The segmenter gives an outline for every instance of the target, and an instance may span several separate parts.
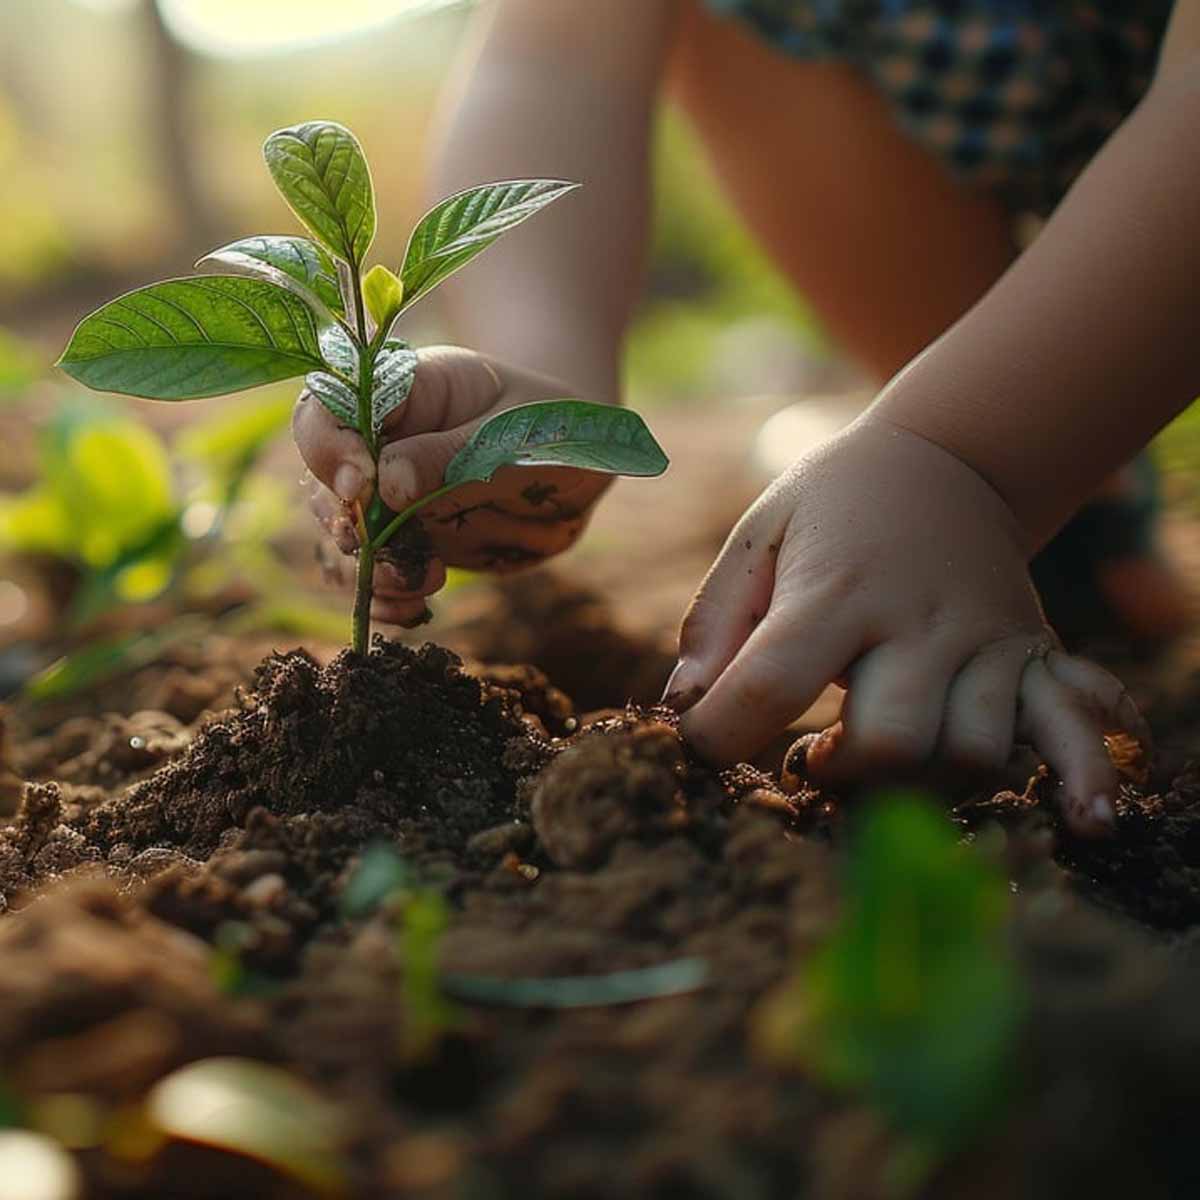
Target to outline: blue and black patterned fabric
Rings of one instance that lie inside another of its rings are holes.
[[[841,59],[857,65],[887,97],[902,128],[946,162],[959,177],[996,189],[1015,210],[1048,213],[1149,86],[1171,6],[1170,0],[854,0],[706,0],[712,9],[744,20],[781,51],[806,59]]]

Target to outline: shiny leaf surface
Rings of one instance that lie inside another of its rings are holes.
[[[620,407],[575,400],[556,400],[519,406],[502,412],[485,423],[448,465],[444,478],[447,485],[490,480],[495,471],[506,465],[550,465],[575,467],[611,474],[634,476],[658,476],[666,470],[669,461],[638,413]]]
[[[309,239],[295,236],[259,236],[242,239],[213,251],[197,262],[196,267],[213,266],[259,277],[289,289],[307,301],[312,297],[336,315],[345,316],[336,263],[324,248]]]
[[[373,380],[372,405],[372,418],[375,431],[379,433],[387,416],[407,400],[413,384],[418,363],[418,356],[404,342],[389,340],[376,358]]]
[[[315,121],[279,130],[268,138],[263,148],[267,166],[282,195],[302,223],[333,253],[356,265],[361,263],[374,237],[376,219],[371,176],[360,145],[350,131],[333,121]]]
[[[482,185],[456,194],[439,203],[421,219],[410,238],[400,276],[403,287],[402,311],[470,261],[505,233],[579,185],[557,180],[515,180]]]
[[[144,287],[108,303],[81,321],[59,363],[68,374],[91,388],[153,399],[184,400],[228,393],[292,377],[323,366],[317,318],[305,303],[287,290],[262,280],[227,275],[170,280]]]

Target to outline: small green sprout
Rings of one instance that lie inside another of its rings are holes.
[[[345,426],[357,430],[377,462],[385,420],[409,397],[418,359],[407,343],[391,336],[395,321],[422,297],[507,232],[578,185],[539,178],[486,184],[446,198],[421,219],[413,232],[398,275],[379,265],[363,272],[377,224],[372,181],[360,144],[348,130],[332,121],[314,121],[277,131],[264,143],[265,162],[282,195],[311,236],[253,236],[218,249],[199,262],[225,273],[163,281],[123,295],[85,318],[75,331],[58,365],[88,387],[151,399],[186,400],[224,394],[303,375],[309,391]],[[353,649],[362,654],[368,648],[374,560],[402,526],[429,502],[464,483],[489,480],[501,466],[565,465],[612,474],[651,476],[663,473],[668,460],[637,413],[570,399],[514,407],[483,423],[445,472],[443,485],[396,515],[376,495],[354,512],[360,542],[352,636]]]
[[[769,1001],[764,1020],[769,1050],[800,1061],[832,1085],[863,1094],[905,1141],[890,1166],[895,1194],[911,1194],[945,1157],[967,1146],[1013,1097],[1016,1043],[1025,1006],[1019,973],[1006,941],[1010,893],[1002,873],[973,849],[960,845],[954,828],[936,807],[912,795],[881,796],[864,815],[848,859],[842,916],[830,939],[813,954],[790,984]]]
[[[451,915],[445,900],[439,891],[419,885],[411,867],[386,843],[369,846],[362,855],[342,894],[341,909],[349,917],[363,917],[385,904],[400,915],[396,949],[403,971],[404,1027],[400,1049],[401,1060],[411,1065],[429,1061],[443,1037],[459,1023],[459,1013],[443,992],[439,966],[439,947]]]

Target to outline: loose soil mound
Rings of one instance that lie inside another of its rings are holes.
[[[837,906],[829,836],[837,832],[836,804],[747,768],[719,775],[688,759],[666,712],[631,709],[582,726],[569,700],[536,669],[495,669],[473,679],[447,651],[379,643],[366,660],[345,653],[324,668],[300,652],[267,659],[238,703],[197,728],[163,712],[102,719],[16,747],[16,762],[38,774],[0,838],[0,886],[10,911],[0,922],[0,1054],[4,1082],[35,1110],[63,1094],[88,1102],[110,1134],[80,1157],[97,1197],[295,1195],[285,1178],[243,1158],[126,1136],[147,1088],[181,1063],[223,1053],[280,1062],[336,1102],[345,1119],[348,1192],[365,1197],[845,1198],[879,1196],[886,1137],[868,1112],[828,1095],[766,1048],[760,1007],[829,927]],[[1194,1193],[1194,1157],[1179,1130],[1200,1113],[1200,958],[1189,935],[1170,943],[1136,925],[1187,929],[1197,897],[1191,857],[1200,811],[1193,776],[1153,799],[1130,789],[1120,819],[1130,837],[1104,848],[1062,843],[1066,871],[1048,859],[1047,816],[1013,796],[988,809],[1002,820],[1019,897],[1018,945],[1029,976],[1033,1017],[1021,1055],[1029,1088],[1011,1123],[933,1183],[930,1195],[985,1197],[1181,1196]],[[394,846],[422,882],[446,895],[453,914],[439,949],[443,971],[500,980],[607,974],[690,958],[707,964],[707,981],[690,993],[622,1006],[561,1010],[459,1003],[452,1029],[423,1060],[408,1052],[417,1023],[394,911],[349,920],[339,903],[362,849],[379,840]],[[1119,923],[1078,898],[1081,889],[1124,915]],[[239,960],[231,977],[225,937],[238,930]]]

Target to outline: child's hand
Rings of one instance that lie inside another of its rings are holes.
[[[1117,728],[1144,739],[1146,728],[1122,684],[1097,666],[1063,653],[1044,620],[1026,569],[1027,549],[1011,512],[996,492],[965,464],[933,443],[870,415],[802,459],[772,485],[740,521],[702,585],[682,625],[679,665],[668,686],[669,701],[686,710],[681,729],[703,755],[723,763],[751,756],[805,710],[829,682],[841,679],[848,689],[840,723],[818,740],[807,756],[812,778],[827,783],[916,765],[936,756],[974,769],[1001,768],[1018,740],[1030,742],[1062,779],[1065,817],[1078,834],[1095,835],[1112,828],[1117,779],[1100,734]]]
[[[590,506],[611,481],[605,476],[572,468],[501,469],[490,484],[466,484],[424,509],[398,536],[406,551],[376,566],[373,617],[396,625],[420,622],[426,610],[425,597],[444,585],[446,565],[503,571],[525,566],[565,550],[583,530]],[[570,396],[570,390],[547,378],[505,367],[469,350],[452,347],[424,348],[409,398],[384,424],[378,488],[385,503],[396,512],[440,486],[445,467],[484,419],[503,409],[529,402]],[[321,487],[313,498],[313,509],[343,553],[352,554],[357,547],[352,502],[369,499],[375,471],[369,452],[357,433],[340,425],[323,405],[305,391],[296,405],[292,428],[299,451]]]

